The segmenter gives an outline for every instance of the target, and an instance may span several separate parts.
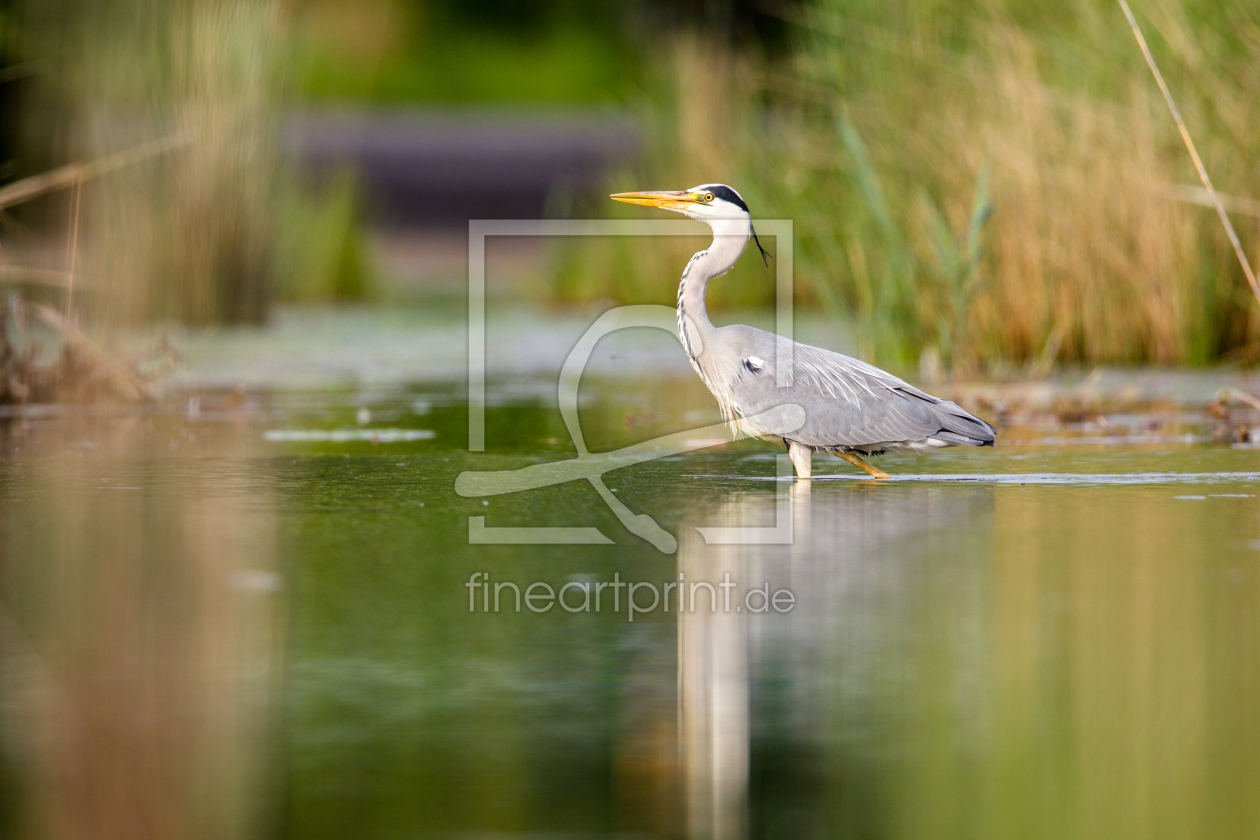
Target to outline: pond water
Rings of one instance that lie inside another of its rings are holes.
[[[743,838],[1242,838],[1260,835],[1260,472],[1255,450],[1209,442],[1188,427],[1110,445],[1013,430],[998,448],[880,459],[895,480],[875,483],[837,459],[817,460],[812,484],[780,478],[777,449],[754,440],[687,451],[606,472],[604,496],[585,479],[488,497],[456,494],[457,476],[571,459],[576,452],[545,381],[490,384],[485,453],[467,451],[467,407],[456,385],[390,385],[371,390],[216,390],[144,410],[27,410],[0,422],[0,653],[3,657],[0,799],[4,836],[400,838],[584,837]],[[581,417],[591,451],[605,451],[716,420],[707,395],[693,380],[594,379],[584,384]],[[672,536],[666,551],[626,529],[616,507],[649,532]],[[510,544],[518,539],[577,539],[573,544]]]

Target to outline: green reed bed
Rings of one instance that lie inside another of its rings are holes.
[[[1081,363],[1203,363],[1254,358],[1260,338],[1260,316],[1220,224],[1200,193],[1194,171],[1118,6],[1101,1],[949,3],[925,0],[898,4],[821,0],[777,7],[794,26],[795,47],[789,58],[770,61],[730,51],[709,38],[682,39],[658,66],[668,68],[657,82],[671,107],[648,107],[654,148],[640,170],[615,177],[616,188],[687,186],[705,180],[728,181],[742,190],[757,216],[795,220],[798,295],[852,322],[863,353],[890,364],[971,370]],[[1260,192],[1252,91],[1260,84],[1260,12],[1240,4],[1152,1],[1136,8],[1218,188],[1229,196],[1244,248],[1255,254],[1258,229],[1254,199]],[[580,243],[565,254],[555,292],[564,298],[667,299],[679,273],[682,242],[645,256],[631,243]],[[773,283],[748,267],[715,285],[715,302],[771,303]]]

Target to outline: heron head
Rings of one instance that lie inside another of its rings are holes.
[[[740,219],[750,219],[750,214],[747,206],[740,195],[731,187],[720,184],[703,184],[686,190],[678,191],[656,191],[620,193],[609,196],[616,201],[655,207],[681,213],[700,221]]]
[[[654,191],[611,194],[611,198],[616,201],[660,208],[673,211],[710,224],[721,221],[740,220],[748,222],[748,232],[754,238],[764,260],[768,255],[757,239],[751,223],[751,215],[745,202],[737,191],[725,184],[702,184],[683,191]]]

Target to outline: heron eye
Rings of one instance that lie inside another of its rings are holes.
[[[706,193],[702,199],[707,203],[711,203],[714,199],[714,195],[711,193]]]

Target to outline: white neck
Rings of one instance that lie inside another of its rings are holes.
[[[704,219],[713,230],[714,240],[708,248],[696,253],[689,262],[683,273],[677,300],[679,333],[692,364],[704,377],[704,373],[698,365],[698,358],[704,354],[704,345],[715,329],[707,314],[705,293],[710,280],[723,274],[732,268],[745,248],[752,229],[750,220],[746,218],[732,219]]]

